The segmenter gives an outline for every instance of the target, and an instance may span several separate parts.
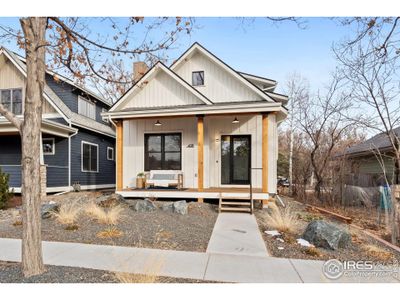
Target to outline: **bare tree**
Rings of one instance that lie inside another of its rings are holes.
[[[366,113],[360,115],[355,118],[359,124],[376,132],[381,133],[387,137],[390,145],[389,153],[394,156],[394,179],[392,183],[400,184],[400,138],[397,131],[400,126],[400,92],[399,88],[400,82],[399,71],[400,42],[399,38],[400,30],[400,17],[392,18],[356,18],[348,19],[346,25],[356,25],[355,37],[351,37],[334,47],[337,59],[341,65],[342,74],[351,86],[354,92],[352,101],[359,104],[359,107],[363,107]],[[400,204],[398,200],[394,204],[393,219],[398,229],[392,231],[392,235],[399,231],[400,225],[399,219],[400,213]],[[392,236],[392,240],[398,242],[399,236]]]
[[[289,172],[289,193],[292,194],[293,190],[293,157],[294,135],[297,128],[297,122],[295,122],[295,116],[299,113],[301,102],[308,98],[309,88],[309,84],[307,80],[298,73],[295,72],[289,75],[286,83],[285,92],[289,98],[289,116],[288,120],[289,134]]]
[[[0,104],[0,113],[19,130],[22,141],[22,194],[23,210],[22,269],[25,276],[40,274],[44,271],[41,243],[41,229],[40,208],[41,204],[40,177],[40,146],[43,94],[45,79],[46,66],[52,70],[63,69],[79,83],[84,83],[86,78],[92,78],[96,77],[109,83],[122,84],[130,84],[133,79],[126,81],[124,76],[115,78],[110,75],[115,70],[110,58],[123,55],[131,59],[144,55],[149,60],[153,60],[158,57],[159,53],[169,49],[173,46],[181,32],[187,34],[193,29],[191,19],[178,18],[159,18],[145,24],[145,36],[138,42],[133,37],[133,27],[145,23],[144,19],[139,17],[126,19],[122,28],[121,23],[109,18],[101,19],[109,24],[114,33],[111,37],[103,37],[93,33],[86,19],[74,18],[42,17],[26,17],[19,20],[22,29],[0,26],[3,33],[1,37],[14,38],[18,44],[26,52],[27,82],[24,103],[24,118],[20,119]],[[157,41],[148,38],[150,31],[162,27],[166,27],[168,22],[172,22],[171,31],[162,30],[166,33]]]
[[[326,181],[324,177],[326,174],[328,164],[331,159],[336,146],[346,131],[350,129],[351,123],[344,118],[343,113],[350,108],[350,93],[340,92],[341,84],[341,79],[335,75],[331,83],[324,94],[318,92],[316,96],[307,98],[301,102],[299,115],[297,121],[301,129],[305,134],[309,143],[310,153],[310,159],[312,167],[312,171],[316,179],[316,183],[314,188],[317,198],[322,201],[321,192]]]

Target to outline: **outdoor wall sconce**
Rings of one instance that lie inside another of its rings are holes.
[[[160,126],[163,124],[158,120],[157,120],[154,125],[156,126]]]
[[[238,124],[239,122],[239,120],[237,118],[236,116],[232,122],[232,124]]]

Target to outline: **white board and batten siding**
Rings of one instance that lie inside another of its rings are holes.
[[[147,133],[155,133],[178,132],[182,133],[182,169],[184,176],[184,188],[197,188],[197,155],[198,151],[197,142],[197,119],[193,117],[162,119],[162,126],[154,126],[155,120],[150,119],[124,120],[123,125],[123,139],[124,143],[123,148],[124,157],[123,166],[123,187],[135,187],[137,174],[144,171],[144,135]],[[204,121],[204,187],[221,187],[221,163],[221,155],[220,144],[222,135],[251,135],[252,158],[251,156],[252,167],[259,168],[262,166],[262,115],[255,115],[251,116],[239,116],[240,124],[232,124],[232,116],[205,116]],[[270,115],[269,124],[269,159],[269,192],[273,193],[276,192],[276,179],[274,175],[276,171],[277,149],[277,139],[275,119],[275,115]],[[261,188],[261,170],[253,171],[253,186]]]
[[[132,100],[127,99],[126,104],[120,109],[127,108],[141,108],[156,107],[175,106],[199,104],[205,104],[185,87],[170,76],[161,69],[159,69],[152,79],[142,84],[139,91],[130,96]]]
[[[197,52],[186,61],[173,70],[176,73],[188,83],[192,83],[192,72],[199,71],[204,71],[204,86],[194,86],[197,90],[214,102],[230,102],[251,101],[262,100],[261,96],[256,93],[247,87],[237,78],[229,73],[220,66],[201,53]]]

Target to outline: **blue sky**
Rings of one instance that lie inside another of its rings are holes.
[[[176,58],[194,42],[197,41],[235,69],[249,73],[267,77],[278,81],[278,92],[282,92],[282,88],[285,80],[290,73],[297,71],[309,80],[312,90],[320,89],[329,79],[329,73],[334,70],[336,63],[331,48],[333,43],[339,41],[349,34],[349,28],[341,26],[329,18],[304,18],[306,29],[301,29],[293,22],[281,22],[275,25],[263,18],[252,19],[243,25],[239,18],[220,18],[196,18],[196,28],[191,35],[182,37],[177,44],[177,49],[170,50],[169,55],[172,59]],[[91,21],[92,30],[105,34],[109,31],[101,22]],[[0,18],[0,24],[6,24],[15,27],[19,26],[17,18]],[[15,51],[15,46],[11,43],[5,45]]]

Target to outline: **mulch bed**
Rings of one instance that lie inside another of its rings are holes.
[[[47,265],[45,273],[27,278],[22,275],[21,269],[19,263],[0,261],[0,283],[116,283],[120,282],[116,278],[114,273],[98,270],[82,268],[72,267],[55,266]],[[214,283],[210,281],[206,281],[182,278],[164,277],[157,277],[155,283]]]
[[[161,209],[151,212],[136,212],[123,203],[124,209],[121,219],[116,226],[101,224],[82,213],[75,224],[79,225],[77,230],[66,230],[66,225],[59,224],[56,219],[52,218],[42,220],[42,240],[47,241],[56,241],[125,246],[190,251],[205,252],[218,214],[214,204],[191,202],[186,216],[175,213],[162,211]],[[14,221],[9,209],[0,214],[0,237],[7,238],[21,238],[22,226],[13,226]],[[81,192],[49,197],[49,200],[58,202],[67,201],[79,201],[83,206],[99,195],[99,192]],[[98,238],[97,233],[111,227],[115,227],[122,232],[122,236],[110,238]],[[156,205],[161,206],[161,201],[155,201]]]
[[[325,215],[315,212],[311,212],[307,210],[304,204],[298,202],[285,199],[289,205],[293,213],[297,215],[298,225],[295,231],[292,234],[284,233],[280,236],[285,242],[277,240],[278,237],[273,237],[265,233],[266,230],[275,230],[265,223],[266,210],[257,210],[255,213],[259,226],[260,230],[269,252],[272,256],[289,258],[304,259],[326,260],[335,258],[341,260],[368,260],[386,262],[395,260],[400,261],[400,254],[372,238],[362,233],[362,231],[351,228],[347,225]],[[314,220],[323,220],[344,228],[348,230],[352,237],[352,242],[350,246],[344,249],[333,250],[329,250],[321,248],[313,248],[317,251],[312,250],[308,247],[301,246],[297,243],[296,239],[300,238],[309,222]],[[374,245],[388,252],[388,258],[382,261],[382,257],[377,257],[364,249],[362,245]],[[285,249],[280,249],[282,247]]]

